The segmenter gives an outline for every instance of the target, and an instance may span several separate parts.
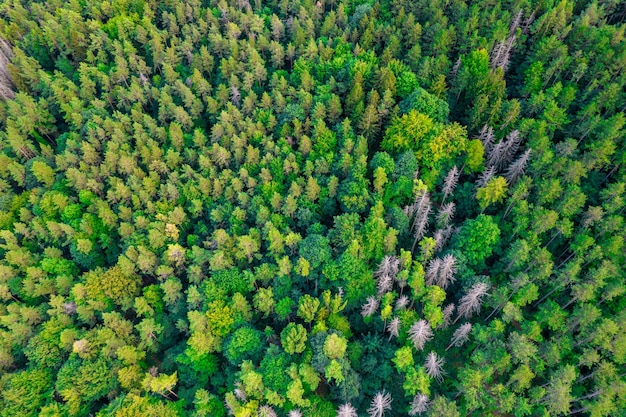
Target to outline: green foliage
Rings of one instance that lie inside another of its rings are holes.
[[[500,239],[500,229],[491,216],[481,214],[474,219],[467,220],[464,224],[456,239],[456,246],[465,256],[470,266],[480,266],[493,252],[494,248],[498,243]]]
[[[289,323],[281,333],[281,341],[283,348],[286,352],[290,354],[294,354],[303,352],[306,346],[307,336],[306,330],[303,326],[299,324]]]
[[[0,381],[0,388],[3,394],[0,403],[1,408],[0,415],[4,417],[20,415],[27,416],[34,416],[38,414],[37,411],[47,400],[51,394],[53,383],[52,374],[42,369],[34,369],[32,370],[27,370],[12,374],[5,374]]]
[[[476,193],[476,197],[479,202],[480,207],[484,210],[486,208],[491,204],[501,202],[506,196],[507,188],[508,190],[506,179],[498,176],[491,179],[485,186],[478,189]]]
[[[619,415],[626,407],[624,364],[626,359],[624,276],[626,153],[624,13],[619,2],[484,2],[380,1],[284,2],[146,0],[69,2],[12,0],[3,3],[0,42],[0,416],[282,416],[389,415],[476,416]]]
[[[225,357],[233,364],[241,363],[244,359],[255,358],[262,351],[263,347],[262,340],[261,342],[262,333],[257,330],[247,327],[243,327],[234,331],[229,337],[225,343],[224,350]]]

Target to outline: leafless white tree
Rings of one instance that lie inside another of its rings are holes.
[[[415,201],[412,205],[405,207],[404,211],[412,222],[411,230],[414,236],[414,241],[411,250],[413,253],[417,241],[422,238],[426,233],[429,221],[429,216],[432,210],[429,192],[423,192],[417,196]]]
[[[519,26],[523,17],[524,13],[523,9],[520,9],[516,14],[512,20],[510,26],[510,35],[514,34],[516,30]]]
[[[375,313],[379,306],[379,302],[377,298],[373,296],[371,296],[367,298],[366,302],[363,306],[361,311],[362,317],[366,317],[370,316]]]
[[[457,74],[462,62],[460,56],[455,63],[453,67],[451,72],[451,76],[454,78]]]
[[[432,285],[437,282],[442,261],[441,258],[437,258],[430,260],[428,264],[425,272],[426,282],[427,285]]]
[[[515,44],[516,36],[512,34],[505,39],[504,39],[496,45],[492,51],[491,56],[491,68],[502,68],[505,73],[508,68],[510,58],[510,54]]]
[[[472,323],[465,323],[459,327],[454,333],[452,337],[449,345],[446,349],[446,351],[450,349],[453,346],[459,347],[463,345],[469,338],[469,334],[472,328]]]
[[[527,34],[530,26],[534,21],[535,19],[535,12],[533,11],[529,17],[525,20],[522,29],[522,33]]]
[[[425,413],[428,409],[430,402],[427,396],[423,394],[419,393],[419,394],[415,395],[410,405],[410,409],[409,414],[411,416],[416,416],[414,415]]]
[[[393,288],[393,283],[394,281],[392,277],[386,274],[381,276],[380,276],[377,281],[377,292],[379,296],[381,296],[386,293],[392,290]]]
[[[399,270],[399,259],[394,255],[387,255],[383,257],[378,268],[375,272],[375,276],[379,277],[384,275],[388,275],[394,278],[397,274]]]
[[[506,145],[505,141],[502,140],[495,144],[487,155],[487,165],[493,166],[498,169],[505,164],[505,151]]]
[[[499,169],[501,169],[512,161],[515,155],[519,149],[522,139],[520,134],[518,130],[512,130],[509,134],[504,142],[505,146],[503,152],[503,162]]]
[[[15,87],[8,68],[10,61],[14,57],[10,44],[5,40],[0,38],[0,98],[6,100],[13,99],[15,96]]]
[[[461,299],[457,311],[457,318],[455,322],[461,317],[469,318],[480,310],[482,303],[482,298],[487,294],[488,286],[485,282],[478,282],[472,286],[468,292]]]
[[[241,385],[238,381],[235,385],[235,388],[233,392],[236,398],[241,401],[245,401],[247,397],[247,395],[241,386]]]
[[[408,297],[405,295],[401,295],[396,302],[395,307],[396,310],[400,310],[404,309],[408,305],[410,301]]]
[[[437,215],[437,222],[440,227],[447,227],[452,219],[453,219],[456,206],[454,202],[449,202],[442,205]]]
[[[438,326],[442,328],[447,328],[450,324],[452,320],[451,320],[455,309],[455,305],[453,304],[449,304],[444,307],[442,311],[443,313],[443,322]]]
[[[458,169],[456,165],[447,173],[442,190],[444,194],[443,197],[444,202],[447,198],[454,190],[457,185],[460,174]]]
[[[382,392],[378,392],[374,397],[371,402],[368,411],[369,417],[382,417],[386,411],[391,410],[391,405],[392,399],[391,394],[387,393],[383,390]]]
[[[437,252],[441,251],[447,242],[452,233],[452,228],[453,227],[449,226],[444,229],[439,229],[435,232],[433,236],[435,240],[435,252]]]
[[[484,151],[487,155],[492,149],[494,145],[494,135],[493,128],[485,124],[479,133],[478,138],[483,145]]]
[[[237,107],[239,107],[241,98],[241,94],[237,86],[232,85],[230,91],[230,96],[232,104],[236,106]]]
[[[496,172],[496,168],[493,166],[488,166],[483,172],[479,178],[476,182],[477,189],[478,188],[480,188],[485,187],[488,182],[494,177]]]
[[[437,285],[444,289],[446,289],[455,279],[454,275],[456,271],[456,258],[450,254],[446,254],[442,259],[439,268],[437,280]]]
[[[424,365],[428,375],[436,379],[440,382],[443,380],[443,375],[444,373],[442,368],[445,361],[444,357],[440,357],[432,350],[427,356]]]
[[[389,341],[393,337],[398,337],[399,333],[400,323],[401,325],[400,319],[396,316],[391,320],[387,326],[387,330],[390,334]]]
[[[341,405],[337,410],[337,417],[358,417],[358,415],[356,409],[349,403],[348,403]]]
[[[272,407],[268,405],[264,405],[258,408],[257,415],[259,417],[277,417],[276,413]]]
[[[411,340],[417,350],[422,350],[426,342],[432,339],[433,335],[430,325],[427,321],[422,319],[423,320],[416,321],[410,328],[408,332],[410,340]]]
[[[513,184],[519,177],[523,175],[532,151],[532,149],[528,149],[514,162],[507,168],[504,175],[508,183],[509,184]]]
[[[303,417],[301,410],[297,409],[293,410],[291,410],[288,415],[288,417]]]

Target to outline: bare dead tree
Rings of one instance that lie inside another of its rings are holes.
[[[419,414],[425,413],[428,409],[430,402],[427,396],[421,393],[415,395],[410,405],[409,415],[412,416]]]
[[[374,272],[375,276],[379,277],[384,275],[388,275],[394,278],[397,274],[399,270],[399,259],[394,255],[386,255],[382,259],[378,269]]]
[[[394,281],[392,277],[388,275],[384,275],[378,278],[377,283],[377,296],[381,296],[390,291],[393,289],[393,285]]]
[[[447,198],[454,190],[457,185],[460,173],[456,165],[447,173],[442,190],[444,194],[442,202],[443,200],[444,202]]]
[[[506,145],[505,141],[501,140],[493,146],[491,150],[487,153],[487,165],[495,167],[497,169],[504,164],[505,158],[505,151]]]
[[[0,98],[4,100],[9,100],[15,98],[15,86],[11,77],[8,67],[9,64],[14,55],[10,44],[4,39],[0,38]]]
[[[390,334],[389,340],[393,339],[392,338],[392,337],[396,337],[396,339],[399,335],[399,331],[400,325],[401,324],[400,320],[396,315],[389,323],[387,327],[387,332],[391,333]]]
[[[337,410],[337,417],[358,417],[358,415],[356,409],[349,403],[348,403],[341,405]]]
[[[452,78],[456,77],[457,74],[462,62],[461,59],[461,57],[459,57],[455,63],[452,69],[451,74]]]
[[[450,254],[446,254],[442,259],[441,264],[439,269],[438,280],[437,285],[444,289],[446,289],[450,283],[455,281],[454,275],[456,271],[456,258]]]
[[[523,9],[520,9],[516,14],[512,20],[510,26],[510,35],[513,35],[518,27],[519,27],[524,14],[524,13]]]
[[[383,391],[376,394],[372,400],[368,409],[368,413],[370,417],[382,417],[386,411],[391,410],[391,405],[392,399],[391,394],[387,393],[383,390]]]
[[[277,417],[276,413],[272,407],[268,405],[264,405],[260,407],[259,408],[257,412],[258,417]]]
[[[428,375],[440,382],[443,381],[443,377],[444,373],[442,368],[445,361],[444,357],[439,357],[433,350],[427,355],[424,366],[426,370]]]
[[[492,149],[494,145],[494,137],[493,128],[485,124],[479,133],[478,138],[483,145],[485,154],[489,154]]]
[[[405,295],[401,295],[396,302],[395,307],[396,310],[401,310],[407,307],[410,301],[408,297]]]
[[[247,397],[247,395],[246,393],[239,382],[238,381],[235,385],[235,388],[233,392],[236,398],[241,401],[246,401]]]
[[[449,226],[444,229],[439,229],[434,233],[435,245],[435,252],[437,252],[441,251],[447,242],[450,237],[452,233],[452,228],[453,227]]]
[[[437,282],[439,274],[439,270],[441,266],[441,262],[442,262],[441,258],[436,258],[429,261],[426,271],[425,275],[426,279],[426,285],[432,285]]]
[[[449,225],[454,216],[456,206],[454,202],[448,202],[441,206],[437,215],[437,222],[440,227],[445,227]]]
[[[439,325],[440,328],[446,328],[450,325],[452,317],[453,314],[455,309],[455,305],[453,304],[449,304],[444,307],[442,311],[443,313],[443,320],[442,324]]]
[[[480,310],[482,303],[482,298],[487,294],[488,286],[485,282],[478,282],[470,288],[466,295],[461,298],[457,311],[457,318],[455,322],[462,317],[469,318]]]
[[[415,203],[414,212],[415,214],[411,229],[414,235],[414,241],[411,250],[413,252],[417,243],[417,241],[423,238],[426,232],[429,222],[429,217],[432,210],[430,198],[428,192],[423,192],[417,199]]]
[[[410,328],[408,332],[409,337],[412,342],[417,350],[422,350],[426,342],[432,339],[433,335],[430,325],[427,321],[422,319],[423,320],[416,321]]]
[[[463,345],[469,338],[469,334],[472,328],[472,323],[464,323],[454,332],[452,337],[450,343],[446,349],[447,352],[452,346],[459,347]]]
[[[527,34],[530,26],[534,21],[535,19],[535,12],[533,11],[529,17],[525,20],[522,29],[522,33]]]
[[[371,296],[367,298],[366,302],[363,306],[361,311],[361,315],[364,317],[368,317],[374,314],[378,308],[379,306],[379,302],[377,298],[373,296]]]
[[[230,91],[230,95],[231,101],[234,106],[238,107],[240,106],[241,96],[239,89],[236,86],[232,85]]]
[[[288,417],[303,417],[303,415],[300,409],[294,409],[296,410],[291,410],[288,415]]]
[[[532,149],[528,149],[514,162],[508,167],[504,175],[506,180],[511,186],[519,177],[523,175],[532,151]]]
[[[485,169],[479,178],[476,182],[477,189],[478,188],[480,188],[485,187],[488,182],[494,177],[496,172],[496,168],[493,166],[489,166],[489,167]]]
[[[503,164],[498,168],[501,169],[512,161],[514,156],[517,152],[521,143],[522,138],[518,130],[512,130],[509,134],[504,142],[505,144],[503,155]]]

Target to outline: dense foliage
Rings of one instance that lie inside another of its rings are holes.
[[[0,416],[358,416],[619,416],[626,410],[625,190],[626,186],[626,7],[618,1],[308,0],[110,0],[1,0],[0,31]]]

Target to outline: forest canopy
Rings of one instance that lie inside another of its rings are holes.
[[[626,409],[626,301],[625,269],[626,207],[626,6],[620,1],[526,0],[509,1],[419,0],[92,0],[0,0],[0,417],[175,416],[297,417],[486,416],[620,416]]]

